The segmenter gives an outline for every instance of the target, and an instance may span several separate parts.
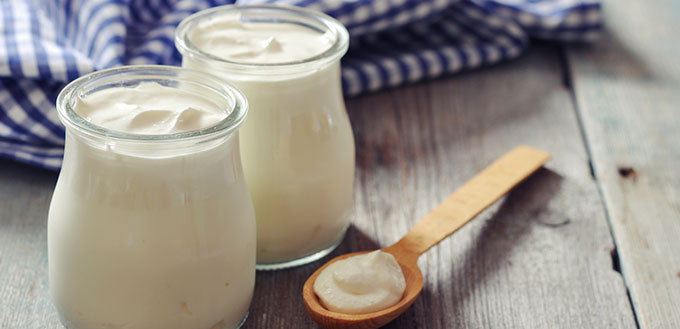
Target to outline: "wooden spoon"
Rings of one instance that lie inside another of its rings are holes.
[[[330,311],[323,307],[313,290],[313,284],[320,273],[333,262],[370,251],[358,252],[339,256],[326,263],[311,275],[305,283],[303,289],[303,299],[308,312],[313,319],[323,327],[329,329],[349,328],[366,329],[378,328],[390,322],[406,310],[416,299],[423,287],[423,277],[417,265],[417,260],[420,255],[464,225],[537,170],[550,158],[550,154],[539,150],[524,146],[519,146],[493,163],[464,185],[423,218],[397,243],[381,250],[393,255],[401,266],[406,282],[406,288],[402,299],[396,304],[384,310],[365,314],[347,314]]]

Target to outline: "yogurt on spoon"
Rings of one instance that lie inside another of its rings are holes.
[[[377,250],[372,252],[347,258],[331,264],[319,274],[314,284],[314,290],[324,307],[331,311],[348,314],[358,314],[374,312],[384,309],[396,304],[402,298],[406,285],[405,279],[402,270],[395,258],[391,254]]]

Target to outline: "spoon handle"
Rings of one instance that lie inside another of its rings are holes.
[[[417,257],[460,228],[484,210],[541,167],[550,157],[549,153],[526,146],[519,146],[498,159],[469,181],[460,188],[418,222],[404,237],[395,244],[384,250],[394,253],[404,253]]]

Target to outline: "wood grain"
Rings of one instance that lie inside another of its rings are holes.
[[[391,328],[635,328],[634,321],[619,274],[612,269],[610,253],[613,245],[596,185],[589,172],[588,160],[568,89],[562,83],[562,70],[554,48],[537,48],[517,61],[496,67],[354,100],[348,104],[358,146],[358,187],[354,230],[336,254],[390,245],[451,192],[493,160],[517,144],[526,144],[551,152],[554,157],[546,167],[515,190],[502,202],[486,211],[477,219],[421,256],[419,264],[425,277],[423,293],[411,308],[386,327]]]
[[[599,181],[618,249],[620,265],[636,311],[640,328],[678,328],[680,324],[680,219],[680,64],[680,2],[661,0],[651,3],[632,0],[605,1],[605,20],[609,31],[602,40],[591,47],[569,49],[568,54],[576,98],[593,161],[593,166]]]
[[[14,329],[61,328],[48,294],[47,255],[47,238],[46,234],[47,218],[47,210],[56,179],[55,173],[27,167],[0,159],[0,328]]]
[[[396,243],[388,248],[391,253],[420,255],[456,231],[503,196],[537,170],[550,158],[550,154],[527,146],[519,146],[499,158],[458,189],[438,206],[429,212],[409,230],[405,236]]]
[[[374,249],[395,243],[417,221],[455,189],[504,152],[518,144],[528,144],[552,152],[553,158],[547,166],[465,227],[424,254],[418,262],[425,278],[423,293],[409,310],[386,328],[634,328],[635,324],[621,276],[613,270],[610,254],[613,244],[596,184],[589,173],[588,160],[568,89],[562,83],[562,72],[557,49],[539,46],[517,61],[469,73],[354,99],[347,103],[358,147],[354,222],[340,248],[325,259],[309,265],[288,270],[258,273],[255,294],[246,328],[318,328],[305,312],[300,291],[306,278],[326,260],[343,253]],[[0,161],[0,329],[61,328],[49,298],[47,286],[45,218],[56,175]]]

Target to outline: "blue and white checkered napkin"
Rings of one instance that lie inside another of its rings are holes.
[[[226,0],[1,0],[0,7],[0,156],[51,169],[59,169],[63,155],[64,129],[58,120],[54,104],[58,93],[65,83],[91,71],[127,64],[180,64],[180,57],[173,44],[174,29],[183,18],[201,9],[235,2]],[[323,11],[337,18],[347,26],[352,38],[349,52],[343,60],[342,73],[344,92],[350,96],[426,79],[494,63],[517,56],[527,47],[529,37],[562,41],[594,39],[602,26],[599,0],[288,0],[284,1],[236,0],[240,4],[275,2],[304,6]]]

